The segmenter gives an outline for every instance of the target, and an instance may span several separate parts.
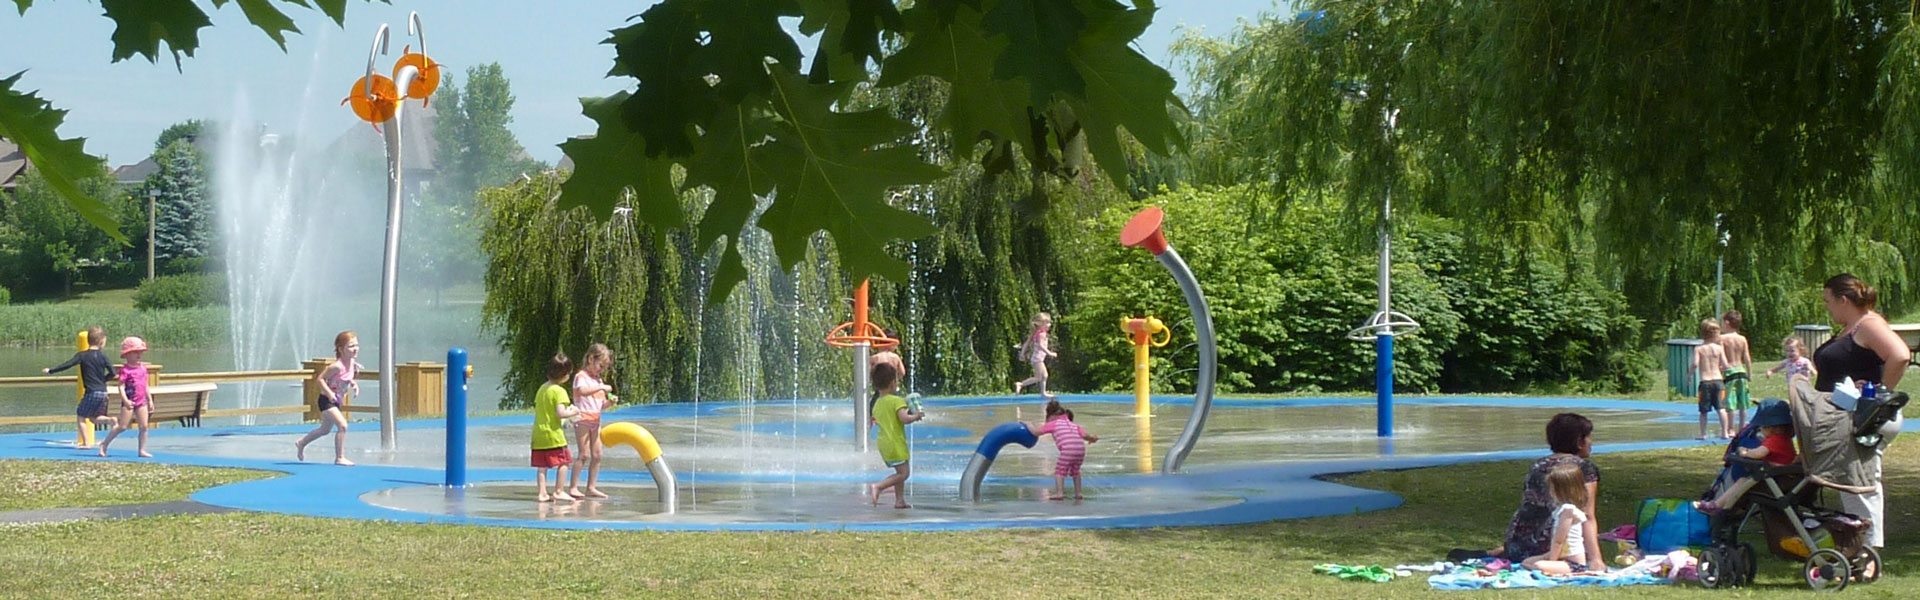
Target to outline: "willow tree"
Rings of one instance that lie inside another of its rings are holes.
[[[1570,260],[1591,259],[1630,294],[1638,308],[1661,315],[1712,285],[1716,219],[1732,240],[1727,252],[1734,287],[1775,313],[1769,319],[1811,318],[1804,282],[1844,269],[1868,270],[1898,299],[1910,295],[1916,215],[1911,196],[1919,170],[1915,4],[1902,0],[1823,3],[1704,0],[1661,2],[1521,2],[1347,0],[1310,2],[1294,17],[1265,16],[1222,40],[1188,39],[1180,48],[1195,72],[1198,121],[1189,175],[1202,182],[1260,181],[1292,201],[1320,198],[1345,204],[1356,221],[1370,223],[1389,189],[1397,207],[1482,223],[1481,240],[1549,249]]]

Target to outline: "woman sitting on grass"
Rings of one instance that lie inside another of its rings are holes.
[[[1554,469],[1564,465],[1578,468],[1585,483],[1585,501],[1573,504],[1587,515],[1593,516],[1600,470],[1588,459],[1591,448],[1592,421],[1576,413],[1561,413],[1553,417],[1546,426],[1546,440],[1553,454],[1537,460],[1529,470],[1523,484],[1522,503],[1513,516],[1501,547],[1488,551],[1457,549],[1449,553],[1449,560],[1459,561],[1471,558],[1496,557],[1516,561],[1546,553],[1553,534],[1555,509],[1562,504],[1554,502],[1548,483],[1548,476]],[[1594,571],[1605,570],[1604,561],[1596,560],[1587,568]]]

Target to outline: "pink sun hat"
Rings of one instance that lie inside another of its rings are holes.
[[[134,352],[143,352],[148,350],[148,345],[143,339],[133,336],[129,336],[123,340],[120,346],[120,354],[123,358],[128,354]]]

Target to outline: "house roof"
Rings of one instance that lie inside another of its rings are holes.
[[[24,173],[28,166],[27,160],[20,148],[4,139],[0,139],[0,189],[10,189],[15,186],[17,178]]]
[[[114,169],[112,173],[117,182],[124,187],[130,187],[143,185],[149,176],[158,171],[158,164],[151,155],[140,162],[130,165],[123,165]]]

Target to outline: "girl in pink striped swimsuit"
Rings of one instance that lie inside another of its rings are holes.
[[[618,397],[612,393],[614,388],[602,381],[613,362],[610,349],[602,343],[590,344],[582,361],[582,369],[575,374],[572,387],[572,406],[579,412],[574,427],[581,462],[572,470],[568,493],[577,498],[607,498],[607,494],[597,489],[597,479],[604,448],[600,437],[601,413],[617,401]],[[583,495],[578,485],[582,470],[586,472],[587,486]]]
[[[1080,468],[1085,458],[1087,445],[1098,440],[1097,436],[1085,430],[1073,421],[1073,413],[1063,407],[1057,399],[1049,401],[1045,408],[1047,421],[1040,428],[1032,428],[1036,436],[1052,434],[1058,453],[1054,475],[1056,486],[1048,499],[1064,499],[1064,479],[1071,476],[1074,486],[1074,500],[1082,499],[1082,482]]]

